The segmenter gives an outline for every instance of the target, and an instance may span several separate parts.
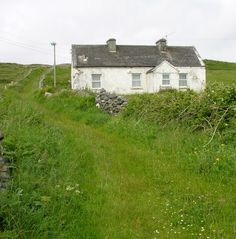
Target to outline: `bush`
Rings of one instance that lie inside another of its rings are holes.
[[[188,126],[195,130],[202,129],[216,128],[222,130],[232,127],[234,119],[236,115],[236,86],[227,87],[222,85],[210,85],[203,93],[199,94],[192,91],[182,92],[173,91],[171,92],[165,92],[154,94],[147,94],[131,96],[127,108],[123,113],[123,117],[134,118],[137,120],[143,120],[150,123],[164,126],[171,122],[177,122],[184,126]]]

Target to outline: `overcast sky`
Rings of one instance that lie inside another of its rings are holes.
[[[35,63],[42,63],[53,64],[53,47],[49,44],[54,40],[57,44],[57,63],[70,62],[71,57],[70,52],[71,44],[104,44],[108,38],[117,38],[117,44],[136,44],[149,45],[154,44],[159,39],[167,35],[168,45],[194,45],[204,59],[210,59],[230,61],[236,62],[236,0],[116,0],[13,0],[0,0],[0,62]]]

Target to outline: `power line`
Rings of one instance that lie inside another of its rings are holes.
[[[26,44],[22,42],[16,41],[11,40],[6,38],[0,37],[0,41],[4,42],[8,44],[23,48],[37,52],[42,53],[40,54],[51,55],[49,52],[44,49],[37,46],[36,47],[32,45]],[[67,57],[60,55],[58,55],[60,59],[61,58],[68,59]]]
[[[18,42],[14,42],[10,40],[5,39],[1,37],[0,36],[0,41],[4,42],[8,44],[20,47],[31,50],[36,51],[43,54],[47,54],[49,55],[51,54],[45,51],[43,51],[40,49],[36,48],[29,45],[26,45]]]

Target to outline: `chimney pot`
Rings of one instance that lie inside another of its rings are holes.
[[[164,38],[161,39],[156,42],[156,45],[161,52],[166,51],[167,44],[167,40]]]
[[[108,40],[107,39],[107,43],[106,41],[108,48],[109,52],[116,52],[116,39],[112,38]]]

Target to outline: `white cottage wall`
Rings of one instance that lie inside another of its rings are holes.
[[[127,94],[142,93],[146,92],[151,93],[159,91],[162,85],[162,73],[170,73],[170,86],[175,89],[179,89],[179,73],[187,73],[187,80],[188,88],[197,92],[204,91],[206,82],[205,69],[204,67],[173,67],[169,62],[164,62],[156,67],[152,72],[147,74],[147,71],[151,69],[150,67],[94,67],[72,68],[71,75],[72,73],[72,89],[83,89],[85,88],[92,89],[92,74],[101,74],[101,88],[105,89],[109,92],[114,92],[118,94]],[[141,73],[141,87],[137,88],[132,88],[132,73]]]
[[[79,69],[72,68],[72,89],[82,89],[87,88],[92,89],[92,74],[101,74],[101,88],[103,88],[109,92],[114,92],[120,94],[128,94],[148,92],[147,85],[146,73],[151,67],[132,67],[134,68],[126,67],[100,67],[88,68],[84,67]],[[132,87],[132,73],[141,73],[141,87]]]

